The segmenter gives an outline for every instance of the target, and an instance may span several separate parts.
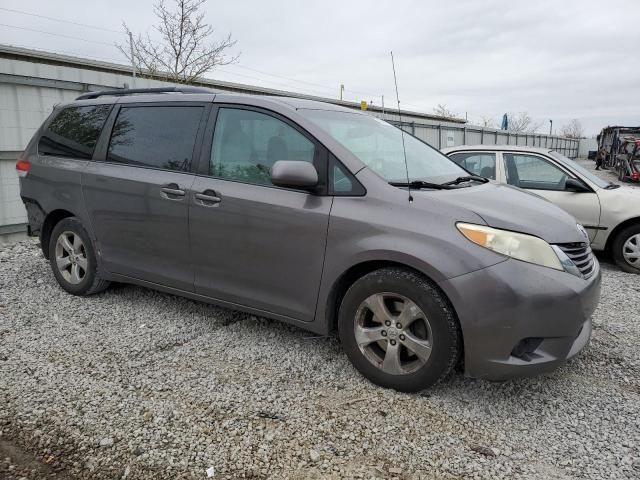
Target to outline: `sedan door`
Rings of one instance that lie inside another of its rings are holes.
[[[82,177],[84,198],[105,268],[110,272],[186,291],[193,291],[193,268],[189,251],[188,212],[188,199],[195,176],[191,168],[200,128],[207,106],[200,104],[139,104],[122,106],[116,114],[111,135],[101,140],[103,161],[90,163]]]
[[[297,160],[312,162],[323,180],[326,176],[326,151],[309,136],[294,124],[276,114],[247,107],[223,106],[212,113],[212,132],[205,137],[199,174],[196,178],[190,202],[190,233],[192,257],[195,268],[195,291],[200,294],[230,303],[305,321],[313,320],[323,268],[326,240],[332,197],[323,194],[324,184],[315,193],[275,187],[270,180],[270,169],[277,160]]]
[[[573,178],[582,183],[567,170],[557,164],[548,157],[532,153],[510,152],[501,152],[503,161],[505,178],[501,181],[532,192],[550,201],[571,214],[584,226],[588,233],[591,243],[595,238],[600,221],[600,204],[597,194],[585,184],[585,191],[575,191],[567,187],[567,179]]]

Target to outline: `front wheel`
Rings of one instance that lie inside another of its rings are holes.
[[[617,265],[626,272],[640,274],[640,224],[636,224],[625,228],[617,234],[612,243],[612,255]]]
[[[375,384],[405,392],[415,392],[431,386],[448,376],[458,360],[461,348],[460,332],[453,309],[441,291],[432,283],[417,273],[397,268],[386,268],[369,273],[358,280],[349,288],[342,301],[339,313],[339,335],[345,352],[358,371]]]
[[[49,260],[55,277],[61,287],[69,293],[82,296],[100,292],[108,287],[109,282],[99,276],[95,250],[88,234],[78,219],[74,217],[68,217],[60,221],[53,229],[49,244]]]

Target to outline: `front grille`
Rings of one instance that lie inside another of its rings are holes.
[[[557,245],[573,262],[577,267],[585,278],[590,278],[595,271],[595,262],[594,255],[588,243],[569,243],[567,244],[561,244]]]

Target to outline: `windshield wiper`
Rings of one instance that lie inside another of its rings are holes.
[[[467,176],[459,177],[454,180],[447,182],[446,182],[441,185],[455,185],[466,182],[473,181],[477,181],[482,183],[486,183],[490,181],[486,178],[483,177],[472,175],[471,176]]]
[[[610,190],[620,188],[620,185],[612,182],[611,182],[605,187],[603,188]]]
[[[408,187],[412,189],[429,189],[427,188],[435,189],[444,190],[457,188],[455,186],[446,184],[440,184],[422,181],[415,180],[410,182],[389,182],[390,185],[397,187]]]

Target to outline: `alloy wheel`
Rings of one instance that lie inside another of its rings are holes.
[[[622,250],[623,256],[626,262],[630,265],[636,268],[640,268],[640,234],[636,234],[628,238],[624,244]]]
[[[64,279],[71,284],[79,284],[85,277],[87,273],[88,263],[85,246],[80,236],[70,231],[65,231],[60,234],[56,242],[55,255],[57,268]]]
[[[413,373],[422,367],[428,360],[431,354],[433,343],[432,331],[429,321],[421,309],[411,299],[395,293],[376,293],[364,300],[357,310],[354,322],[355,339],[361,352],[371,363],[384,372],[393,375],[401,375]]]

